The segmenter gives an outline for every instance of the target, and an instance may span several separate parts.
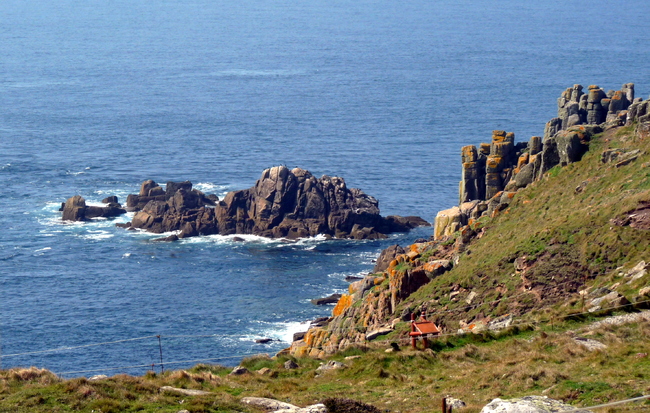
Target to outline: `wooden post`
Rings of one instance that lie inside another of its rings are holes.
[[[411,313],[411,333],[414,333],[415,331],[415,326],[414,321],[415,323],[415,318],[414,313]],[[417,349],[416,344],[416,337],[413,335],[411,335],[411,343],[412,347],[414,350]]]
[[[444,397],[443,396],[441,405],[442,407],[442,413],[447,413],[447,408],[446,397]]]

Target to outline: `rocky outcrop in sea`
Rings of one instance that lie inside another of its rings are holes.
[[[211,235],[252,234],[266,237],[295,239],[323,234],[334,238],[373,239],[385,238],[388,233],[403,232],[428,223],[419,217],[381,216],[376,199],[355,188],[348,188],[343,178],[324,176],[316,179],[309,171],[298,168],[290,170],[282,165],[265,170],[253,188],[230,192],[221,201],[214,195],[207,195],[193,188],[191,182],[167,182],[165,189],[152,180],[147,180],[142,184],[139,194],[132,194],[127,197],[127,210],[136,212],[131,222],[120,226],[140,229],[155,233],[178,232],[164,239],[173,240],[200,235]],[[63,220],[82,220],[87,218],[89,210],[77,195],[65,202]]]

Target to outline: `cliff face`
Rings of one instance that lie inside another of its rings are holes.
[[[328,324],[310,329],[302,340],[295,341],[288,351],[296,355],[322,356],[354,345],[367,344],[377,337],[389,334],[395,339],[404,338],[411,313],[425,314],[448,332],[460,330],[472,331],[478,326],[504,326],[517,317],[530,319],[549,307],[560,313],[576,311],[580,298],[611,304],[637,301],[650,293],[650,282],[645,275],[621,287],[626,273],[616,269],[636,265],[650,254],[646,233],[650,200],[650,176],[644,169],[650,166],[650,100],[634,99],[633,84],[625,84],[621,91],[608,93],[592,86],[588,95],[582,94],[579,84],[566,90],[558,102],[558,117],[547,123],[545,138],[533,137],[525,144],[515,144],[513,133],[494,131],[491,143],[465,147],[461,149],[462,171],[459,206],[438,213],[432,240],[404,248],[395,246],[383,251],[372,274],[353,284],[338,303]],[[597,125],[586,123],[594,120],[603,122]]]

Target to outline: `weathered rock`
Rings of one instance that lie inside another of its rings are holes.
[[[316,370],[316,372],[320,372],[320,373],[328,371],[342,369],[346,368],[346,365],[340,362],[332,360],[324,364],[321,364]]]
[[[590,351],[601,350],[602,350],[608,347],[607,346],[599,341],[587,338],[580,337],[576,337],[575,339],[574,337],[574,342],[585,348]]]
[[[87,206],[84,198],[78,195],[70,198],[62,205],[62,219],[68,221],[83,221],[98,217],[111,218],[126,213],[126,210],[121,208],[119,204],[115,203],[111,203],[104,207],[91,206]]]
[[[118,197],[116,196],[110,196],[105,198],[100,202],[107,204],[109,204],[113,203],[114,204],[118,204]]]
[[[297,332],[293,334],[292,342],[293,341],[297,341],[302,340],[305,336],[306,332]]]
[[[319,305],[336,304],[341,297],[341,294],[337,294],[335,293],[327,297],[319,298],[310,300],[312,304],[317,305]]]
[[[467,218],[461,211],[459,207],[452,207],[452,208],[438,212],[435,219],[434,230],[434,239],[439,240],[446,236],[452,235],[454,232],[458,231],[461,227],[467,223]]]
[[[247,368],[240,366],[235,366],[229,375],[241,375],[249,373],[249,371]]]
[[[462,165],[461,180],[459,189],[460,203],[477,199],[485,199],[485,169],[486,155],[477,151],[475,146],[471,145],[463,147],[461,151]]]
[[[600,310],[601,308],[612,307],[618,307],[626,305],[630,303],[624,296],[615,291],[613,291],[601,297],[596,298],[589,303],[589,307],[588,312],[594,312]]]
[[[626,273],[626,277],[630,277],[632,282],[633,281],[640,278],[641,278],[646,275],[648,269],[650,269],[650,264],[648,264],[644,261],[641,261]]]
[[[379,336],[388,334],[393,331],[393,328],[389,326],[387,326],[379,328],[367,333],[365,337],[367,341],[369,341],[373,340]]]
[[[543,396],[525,396],[525,397],[506,400],[496,398],[482,409],[480,413],[551,413],[575,409],[575,408],[560,401]],[[587,410],[580,410],[581,413],[594,413]]]
[[[299,368],[298,364],[294,362],[296,361],[291,360],[287,360],[284,364],[284,368],[288,370],[296,369]]]
[[[606,98],[606,94],[602,89],[595,85],[591,85],[589,88],[587,103],[587,124],[599,124],[605,121],[606,117],[606,110],[602,106],[601,101]]]
[[[552,118],[546,125],[545,127],[543,141],[541,142],[545,143],[549,138],[553,137],[556,133],[562,129],[562,120],[559,118]]]
[[[200,396],[213,394],[211,392],[199,390],[189,389],[177,388],[170,386],[164,386],[160,388],[160,392],[172,393],[184,395],[189,396]]]
[[[255,186],[246,190],[231,192],[213,208],[216,197],[205,196],[202,192],[192,188],[191,182],[168,182],[162,196],[154,180],[143,183],[139,195],[128,195],[127,204],[130,209],[138,211],[132,222],[132,227],[154,232],[181,231],[178,237],[183,238],[199,235],[222,234],[254,234],[268,237],[293,239],[323,234],[340,238],[367,239],[384,238],[386,233],[407,231],[417,226],[429,224],[418,217],[380,217],[377,200],[354,188],[348,188],[342,178],[324,176],[318,180],[307,171],[297,168],[290,170],[283,166],[266,169]]]
[[[85,216],[86,206],[85,199],[79,195],[75,195],[67,200],[64,205],[62,219],[69,221],[82,221],[86,219]]]
[[[265,409],[269,411],[276,411],[281,410],[285,412],[294,412],[301,408],[291,404],[272,399],[259,397],[245,397],[241,399],[241,402],[250,405],[259,407]]]
[[[394,260],[397,256],[405,253],[404,249],[398,245],[392,245],[381,252],[372,271],[374,273],[378,273],[383,271],[387,269],[390,262]]]
[[[458,410],[466,407],[466,403],[459,399],[447,396],[446,399],[446,404],[447,406],[452,408],[452,411],[456,411]]]

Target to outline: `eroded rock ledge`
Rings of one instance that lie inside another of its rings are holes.
[[[165,238],[171,240],[200,235],[212,235],[251,234],[268,237],[294,239],[322,234],[336,238],[367,239],[385,238],[388,233],[403,232],[429,223],[418,217],[381,216],[376,199],[355,188],[348,188],[343,178],[324,176],[317,180],[308,170],[297,168],[290,170],[282,165],[265,170],[253,188],[230,192],[221,201],[214,195],[206,195],[193,188],[190,181],[178,183],[168,182],[165,191],[151,179],[143,183],[139,194],[128,195],[126,209],[137,212],[130,223],[117,225],[146,230],[155,233],[176,231],[180,233]],[[77,214],[65,214],[64,219],[74,220],[78,216],[84,216],[81,212]],[[73,197],[65,205],[79,205],[81,200]]]

